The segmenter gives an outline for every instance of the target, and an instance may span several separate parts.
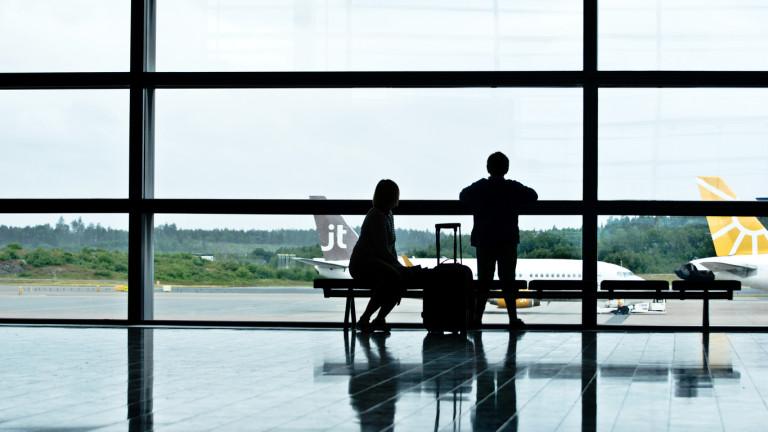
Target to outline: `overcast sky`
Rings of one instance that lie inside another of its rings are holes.
[[[462,187],[484,175],[484,160],[491,151],[502,150],[512,158],[511,176],[535,188],[543,199],[581,199],[581,89],[348,89],[344,90],[162,90],[157,93],[156,196],[176,198],[303,198],[309,195],[368,199],[377,180],[386,176],[400,183],[403,199],[454,199]],[[581,2],[566,0],[438,0],[366,1],[304,0],[242,1],[158,0],[158,70],[577,70],[581,68]],[[768,89],[603,89],[600,94],[600,199],[697,199],[696,175],[722,175],[742,200],[768,195]],[[94,91],[39,91],[0,91],[0,197],[127,197],[128,92],[124,90]],[[768,5],[758,0],[654,1],[600,1],[600,66],[604,69],[768,69]],[[0,5],[0,72],[128,70],[129,0],[1,0]],[[235,216],[158,216],[157,220],[186,226],[248,228],[312,227],[312,217]],[[579,224],[579,217],[523,219],[523,226],[538,228]],[[55,221],[59,215],[2,215],[0,225]],[[438,218],[399,218],[397,226],[427,228]],[[126,216],[92,215],[83,219],[124,227]]]

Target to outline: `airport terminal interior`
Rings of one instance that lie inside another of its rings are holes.
[[[762,0],[445,0],[0,0],[0,431],[764,431],[768,422],[768,58],[768,10]],[[509,214],[484,233],[517,250],[515,271],[495,271],[493,283],[482,281],[483,248],[477,233],[488,227],[488,215],[461,191],[494,173],[488,156],[499,151],[508,157],[507,178],[536,191],[495,203]],[[387,257],[405,279],[353,278],[349,263],[371,243],[363,225],[381,179],[397,183],[399,199],[372,203],[393,212],[386,222]],[[363,310],[395,292],[402,297],[385,319],[366,323]],[[451,268],[463,277],[439,276]]]

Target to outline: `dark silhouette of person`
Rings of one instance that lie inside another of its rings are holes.
[[[358,415],[361,431],[379,431],[392,426],[394,422],[396,403],[398,392],[398,381],[395,377],[401,372],[399,364],[386,349],[385,341],[388,335],[378,333],[370,335],[359,334],[358,338],[367,361],[367,369],[360,371],[353,371],[349,383],[350,403]],[[371,349],[370,340],[376,344],[376,353]]]
[[[481,283],[477,299],[474,325],[478,327],[482,324],[482,317],[488,297],[489,285],[493,279],[496,266],[498,262],[499,280],[511,283],[504,286],[503,291],[511,329],[520,328],[525,324],[517,317],[514,291],[511,286],[514,281],[517,261],[517,246],[519,242],[518,216],[515,212],[517,205],[535,201],[539,198],[534,190],[514,180],[505,179],[509,166],[509,159],[502,152],[495,152],[488,157],[487,169],[490,176],[475,182],[461,191],[459,199],[473,214],[474,224],[471,236],[471,243],[476,249],[478,279]]]
[[[435,430],[447,430],[448,426],[442,427],[437,426],[445,424],[446,419],[441,419],[441,415],[447,415],[453,422],[457,421],[457,402],[465,400],[465,395],[471,394],[474,371],[473,366],[475,351],[473,343],[465,335],[457,334],[445,334],[427,333],[423,340],[422,347],[422,359],[420,383],[420,389],[423,395],[432,395],[436,403]],[[449,403],[441,406],[441,402]]]
[[[366,214],[358,240],[351,255],[349,269],[353,278],[367,281],[373,284],[372,296],[358,322],[357,328],[364,332],[390,330],[385,319],[401,298],[402,282],[405,267],[399,262],[395,247],[396,238],[392,211],[399,203],[399,188],[395,182],[387,178],[378,182],[373,196],[373,206]],[[370,323],[371,316],[378,310],[377,317]]]
[[[473,431],[498,430],[518,431],[518,425],[516,399],[516,384],[515,380],[517,372],[516,352],[518,339],[522,337],[523,332],[510,333],[505,357],[499,370],[494,371],[490,370],[482,342],[482,333],[478,332],[473,335],[476,358],[475,362],[477,371],[476,386],[476,402],[471,415]]]

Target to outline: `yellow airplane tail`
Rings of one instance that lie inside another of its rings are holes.
[[[734,216],[706,216],[717,256],[747,255],[768,254],[768,232],[756,217]],[[703,201],[731,201],[736,200],[736,195],[720,177],[714,176],[697,177],[698,188]]]

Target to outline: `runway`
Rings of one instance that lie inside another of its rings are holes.
[[[155,291],[155,320],[188,320],[322,322],[339,322],[343,321],[344,299],[325,299],[320,290],[302,287],[245,287],[230,289],[213,288],[173,289],[169,292]],[[101,319],[126,319],[127,293],[114,291],[113,287],[81,287],[0,285],[0,318]],[[669,301],[665,314],[632,314],[628,315],[598,314],[598,323],[613,325],[701,325],[702,302],[695,300]],[[768,326],[768,297],[742,296],[732,301],[711,301],[711,325],[736,326]],[[520,317],[528,324],[579,324],[581,320],[581,302],[543,302],[541,306],[518,310]],[[422,300],[404,299],[389,317],[389,322],[414,323],[421,322]],[[507,323],[506,311],[489,304],[484,315],[484,323]],[[356,299],[358,316],[365,307],[367,299]]]

